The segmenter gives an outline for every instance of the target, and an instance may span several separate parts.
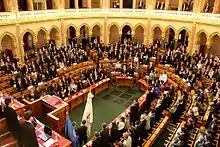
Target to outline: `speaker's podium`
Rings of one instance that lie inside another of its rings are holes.
[[[56,96],[47,95],[45,96],[32,102],[30,102],[26,100],[24,100],[26,106],[28,110],[31,110],[33,115],[34,116],[41,119],[45,119],[46,118],[49,124],[52,128],[54,130],[58,132],[59,133],[63,133],[64,128],[66,119],[66,114],[69,110],[68,105],[69,104],[65,102],[60,98]]]

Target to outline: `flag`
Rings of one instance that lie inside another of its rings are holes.
[[[76,134],[75,129],[72,124],[70,119],[68,115],[66,118],[65,129],[65,137],[69,139],[72,143],[72,147],[78,147],[78,138]]]
[[[92,99],[94,96],[91,91],[91,89],[90,87],[90,92],[88,93],[87,100],[85,108],[83,115],[82,120],[86,120],[87,133],[89,137],[91,134],[91,126],[93,122],[93,110]]]

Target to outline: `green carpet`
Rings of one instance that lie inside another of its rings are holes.
[[[99,131],[101,128],[101,124],[104,122],[109,123],[113,120],[125,110],[132,103],[135,98],[138,98],[145,93],[139,91],[138,86],[136,86],[132,88],[124,87],[112,87],[100,93],[93,98],[93,113],[94,119],[93,117],[92,132],[91,131],[92,137],[95,131]],[[80,125],[85,106],[84,103],[71,111],[70,118],[71,120],[76,122],[77,126],[76,127]]]

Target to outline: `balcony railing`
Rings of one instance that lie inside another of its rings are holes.
[[[0,25],[11,24],[13,23],[32,22],[47,20],[65,19],[78,18],[94,18],[94,17],[98,18],[106,17],[129,18],[148,18],[157,19],[185,21],[201,21],[208,24],[219,23],[220,21],[220,14],[200,13],[177,11],[154,10],[150,11],[145,9],[65,9],[63,10],[49,10],[31,11],[17,12],[19,13],[6,12],[0,13]]]

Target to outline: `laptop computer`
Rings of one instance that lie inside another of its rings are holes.
[[[52,134],[52,129],[49,127],[45,125],[44,128],[44,132],[39,135],[39,138],[43,140],[44,141],[46,141],[51,138]]]

